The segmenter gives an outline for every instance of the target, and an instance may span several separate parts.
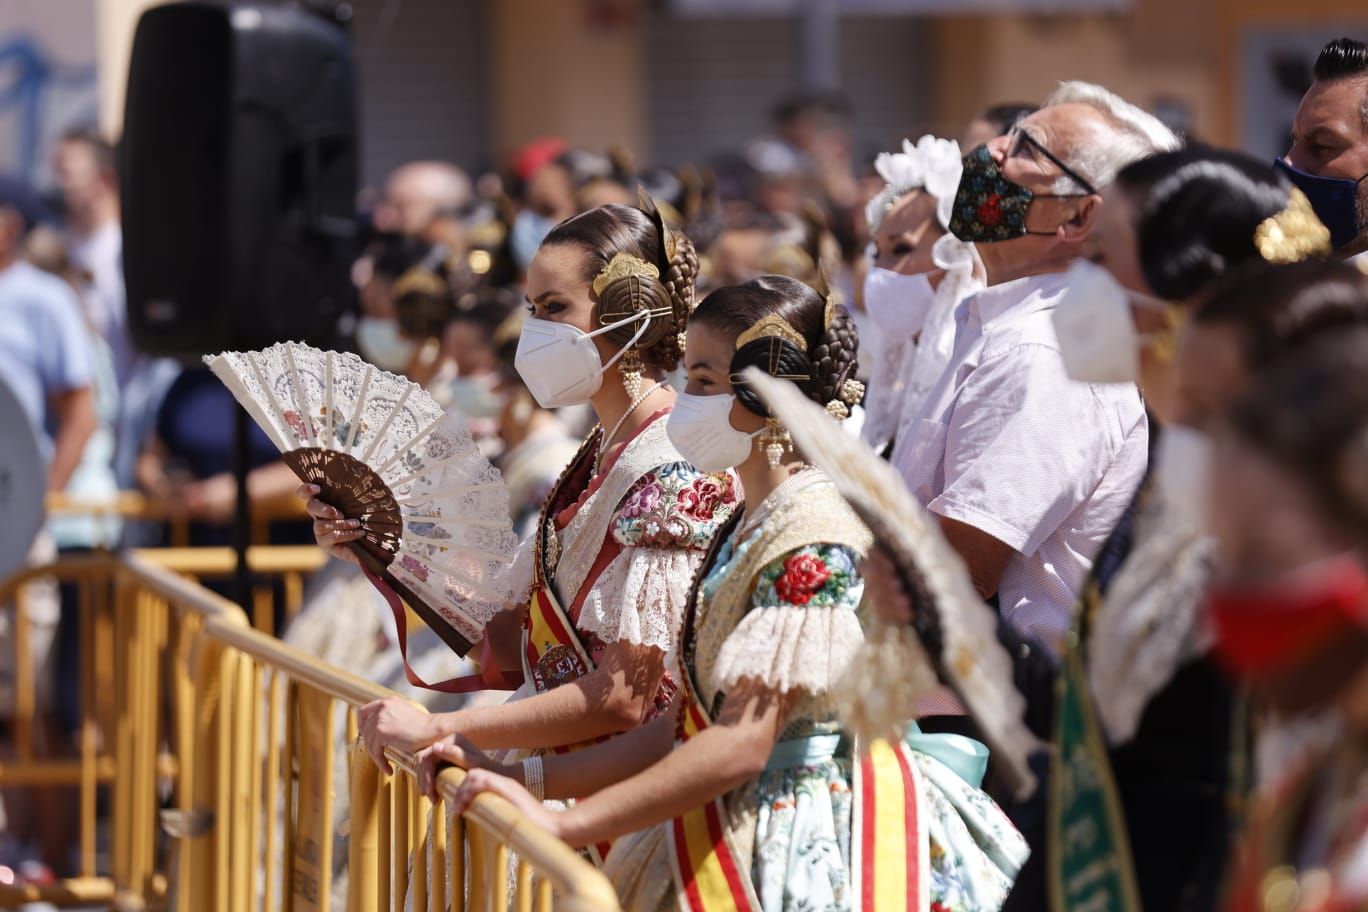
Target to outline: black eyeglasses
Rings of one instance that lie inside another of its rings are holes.
[[[1082,177],[1031,135],[1029,132],[1017,126],[1013,126],[1008,132],[1009,144],[1008,157],[1014,157],[1019,154],[1023,145],[1028,146],[1059,168],[1061,172],[1087,191],[1087,194],[1073,194],[1077,196],[1094,194],[1098,192],[1092,184]]]

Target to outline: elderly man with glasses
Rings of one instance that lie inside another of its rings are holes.
[[[891,458],[917,496],[940,520],[946,536],[965,559],[980,594],[996,601],[1004,619],[1051,654],[1058,654],[1094,555],[1125,509],[1146,467],[1148,435],[1144,407],[1134,385],[1078,383],[1067,376],[1050,314],[1066,286],[1065,272],[1074,259],[1087,256],[1103,203],[1099,192],[1129,162],[1179,146],[1179,140],[1158,120],[1099,86],[1069,81],[1010,132],[967,154],[949,230],[974,244],[989,286],[961,303],[951,364]],[[926,715],[955,711],[943,701],[923,708]]]

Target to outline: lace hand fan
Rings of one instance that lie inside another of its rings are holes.
[[[1001,761],[1019,795],[1031,792],[1035,782],[1027,757],[1043,746],[1023,723],[1025,700],[1014,684],[1011,659],[997,638],[997,615],[977,593],[962,559],[946,541],[934,517],[914,499],[900,474],[858,438],[845,430],[794,386],[749,367],[744,378],[789,432],[797,449],[827,475],[890,556],[907,592],[918,602],[910,637],[904,629],[876,623],[857,662],[878,663],[881,645],[891,643],[899,654],[891,664],[886,657],[871,681],[861,668],[852,668],[844,717],[864,737],[880,736],[906,722],[911,708],[902,699],[887,699],[897,688],[881,684],[890,673],[917,684],[918,668],[924,684],[934,686],[928,663],[936,678],[952,690],[976,722],[994,755]]]
[[[461,416],[447,413],[417,384],[374,367],[355,355],[323,351],[289,341],[260,351],[223,353],[203,359],[280,450],[284,462],[304,481],[321,487],[320,498],[360,523],[365,536],[348,544],[383,594],[388,585],[460,656],[469,652],[491,617],[512,597],[506,576],[518,541],[511,527],[506,486],[497,470],[480,454]]]

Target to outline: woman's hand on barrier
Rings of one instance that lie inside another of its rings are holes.
[[[489,792],[496,794],[508,801],[525,817],[557,838],[562,838],[562,829],[565,813],[549,809],[523,786],[511,778],[486,769],[471,770],[456,792],[452,805],[455,813],[464,813],[478,794]]]
[[[358,557],[346,545],[361,538],[365,534],[360,528],[360,520],[346,518],[339,510],[317,498],[322,489],[316,485],[305,483],[296,488],[296,495],[306,502],[306,508],[313,521],[313,531],[317,544],[334,557],[359,565]]]
[[[438,800],[436,789],[437,776],[446,766],[455,766],[467,770],[484,769],[511,776],[520,771],[520,767],[511,767],[496,762],[467,739],[459,734],[453,734],[436,742],[419,752],[417,777],[420,791],[434,801]]]
[[[443,736],[438,718],[403,698],[390,697],[363,705],[358,711],[358,729],[369,754],[382,772],[389,774],[393,770],[384,753],[387,746],[409,753],[416,753]]]
[[[908,625],[913,622],[914,610],[911,598],[905,589],[891,559],[881,547],[874,546],[860,565],[859,571],[865,586],[865,597],[878,615],[888,623]]]

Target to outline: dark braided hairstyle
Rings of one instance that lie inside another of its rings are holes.
[[[852,385],[848,385],[855,375],[858,358],[858,335],[853,321],[845,308],[829,304],[827,298],[802,282],[785,276],[767,275],[739,285],[725,286],[710,293],[696,309],[692,322],[710,327],[734,339],[769,317],[777,317],[804,338],[804,347],[775,334],[749,341],[735,351],[730,368],[734,393],[746,409],[766,419],[770,414],[753,390],[737,379],[747,367],[755,367],[771,375],[794,382],[809,398],[825,407],[836,401],[849,408],[859,400]]]
[[[668,372],[676,369],[683,353],[679,337],[685,330],[694,305],[694,286],[700,265],[692,243],[681,232],[668,232],[656,208],[645,197],[643,209],[619,205],[605,205],[587,211],[561,223],[544,238],[543,246],[572,245],[587,253],[584,279],[591,284],[618,254],[625,254],[656,266],[660,277],[636,276],[620,279],[604,287],[601,295],[590,293],[598,307],[598,323],[605,326],[644,310],[652,314],[647,330],[635,347],[645,364]],[[605,337],[618,346],[626,346],[641,327],[638,321],[608,333]]]

